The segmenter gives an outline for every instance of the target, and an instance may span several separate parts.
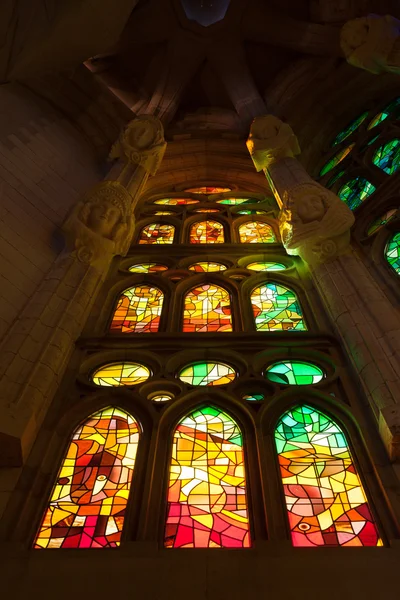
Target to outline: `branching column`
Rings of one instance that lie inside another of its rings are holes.
[[[289,255],[298,255],[307,263],[315,285],[362,383],[365,393],[377,419],[381,434],[392,458],[400,459],[400,317],[364,264],[356,254],[350,243],[350,229],[354,221],[353,213],[337,196],[310,178],[295,156],[300,153],[297,140],[289,126],[272,115],[254,119],[247,144],[254,163],[258,171],[264,171],[280,207],[280,229],[283,243]]]
[[[0,349],[0,465],[17,466],[21,464],[35,439],[36,434],[62,378],[73,350],[75,341],[80,335],[99,288],[104,281],[113,256],[126,254],[130,245],[134,226],[133,211],[149,175],[156,172],[166,148],[161,122],[149,115],[131,121],[110,154],[116,161],[106,179],[90,190],[72,211],[63,226],[66,242],[65,248],[7,335]]]

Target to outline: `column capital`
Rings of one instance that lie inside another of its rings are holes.
[[[293,157],[301,153],[297,138],[294,133],[291,127],[272,114],[254,118],[250,128],[250,133],[246,144],[254,164],[258,172],[265,169],[271,164],[285,157]]]
[[[160,120],[151,115],[141,115],[128,124],[118,140],[113,146],[110,153],[110,159],[120,158],[125,162],[141,166],[151,175],[155,175],[160,165],[166,149],[167,145],[164,138],[164,129]]]

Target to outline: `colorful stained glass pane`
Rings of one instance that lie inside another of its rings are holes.
[[[245,548],[250,546],[249,518],[247,506],[243,443],[240,429],[230,416],[219,409],[207,406],[193,412],[181,420],[174,433],[168,495],[168,508],[165,532],[165,546],[169,548]]]
[[[242,224],[239,228],[240,243],[272,243],[276,242],[276,238],[273,230],[271,226],[261,221],[251,221]]]
[[[135,363],[123,362],[125,363],[113,363],[104,365],[97,369],[92,375],[92,379],[95,384],[100,386],[113,387],[128,386],[140,384],[147,380],[150,376],[150,370],[143,365]]]
[[[179,378],[185,383],[195,386],[205,386],[226,385],[235,379],[236,373],[234,369],[228,365],[222,363],[206,362],[198,362],[186,366],[179,374]]]
[[[170,224],[153,223],[144,227],[141,232],[139,240],[139,244],[172,244],[174,240],[175,228],[174,226]]]
[[[320,176],[323,176],[334,168],[347,157],[354,147],[356,143],[353,143],[341,150],[330,159],[323,167],[320,172]]]
[[[111,332],[132,333],[146,333],[158,331],[164,296],[160,289],[146,285],[138,285],[124,291],[120,297],[114,314],[110,328]]]
[[[234,206],[244,204],[252,204],[257,203],[260,201],[259,200],[252,198],[225,198],[227,199],[217,200],[217,203],[227,205]]]
[[[154,214],[154,215],[159,216],[165,216],[177,214],[171,211],[156,211]]]
[[[301,405],[287,411],[280,419],[275,431],[275,438],[286,502],[287,511],[293,545],[303,547],[330,546],[357,547],[382,545],[377,528],[370,510],[363,486],[354,463],[346,437],[338,425],[329,417],[307,405]]]
[[[399,97],[386,106],[382,111],[375,115],[369,124],[367,129],[370,130],[375,127],[388,118],[389,115],[399,106],[400,102],[400,97]]]
[[[223,271],[227,269],[226,265],[220,263],[208,262],[198,262],[200,263],[195,263],[189,266],[188,269],[192,271],[195,271],[200,273],[205,272],[218,272]]]
[[[138,273],[153,273],[162,272],[169,269],[168,268],[168,267],[164,265],[156,263],[142,263],[140,264],[136,264],[129,267],[129,271],[131,272]]]
[[[385,257],[389,264],[399,276],[400,274],[400,232],[398,232],[390,239],[385,249]]]
[[[366,179],[362,177],[357,177],[345,183],[339,190],[338,193],[339,198],[347,204],[351,210],[355,210],[367,198],[376,190],[375,186]]]
[[[199,200],[191,198],[166,198],[162,199],[156,200],[155,199],[154,204],[161,205],[177,206],[186,205],[196,204],[199,203]]]
[[[359,116],[355,119],[344,129],[338,134],[332,143],[332,146],[338,145],[348,137],[356,130],[357,130],[367,117],[368,117],[369,111],[366,111]]]
[[[255,262],[247,265],[246,266],[247,269],[255,271],[279,271],[284,270],[287,268],[284,264],[276,262]]]
[[[303,317],[301,307],[294,292],[281,284],[270,282],[256,288],[251,295],[251,299],[255,322],[257,331],[285,331],[294,330],[299,331],[307,329]]]
[[[34,544],[34,548],[110,548],[119,546],[125,517],[125,511],[130,490],[139,438],[139,427],[135,420],[127,413],[116,408],[106,408],[93,415],[75,430],[56,479],[46,511]]]
[[[184,308],[183,329],[184,332],[219,332],[232,331],[232,320],[230,298],[228,291],[221,287],[211,284],[205,284],[194,288],[188,292],[185,298]]]
[[[247,401],[254,402],[258,402],[263,401],[265,397],[264,394],[254,394],[250,395],[247,395],[243,396],[243,399]]]
[[[216,208],[204,209],[206,208],[202,208],[200,209],[196,209],[192,212],[199,213],[216,213],[220,212],[220,210]]]
[[[339,171],[329,179],[326,185],[327,188],[331,188],[335,182],[341,178],[345,173],[347,171],[343,170],[341,170]]]
[[[381,216],[374,220],[368,228],[367,235],[370,236],[374,234],[391,220],[395,217],[398,210],[396,207],[387,211]]]
[[[233,212],[233,216],[240,215],[263,215],[267,214],[267,212],[262,210],[248,209],[244,210],[241,210],[234,213]]]
[[[302,361],[286,361],[275,363],[268,367],[265,374],[268,380],[281,384],[288,385],[309,385],[317,383],[324,378],[324,373],[317,365]]]
[[[190,243],[195,244],[201,244],[224,243],[224,230],[223,226],[220,222],[211,220],[197,222],[192,225],[190,229]]]
[[[206,194],[208,195],[212,194],[225,193],[231,191],[231,188],[225,187],[220,187],[204,186],[202,187],[198,187],[186,189],[185,192],[188,193]]]
[[[397,171],[400,167],[400,139],[394,139],[379,147],[373,156],[372,160],[373,164],[380,168],[387,174],[391,175]]]
[[[174,396],[164,393],[162,394],[161,394],[151,397],[151,399],[153,402],[162,403],[170,401],[173,397]]]

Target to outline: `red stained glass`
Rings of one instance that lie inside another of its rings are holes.
[[[111,332],[132,333],[145,333],[158,331],[164,296],[160,289],[143,284],[125,290],[119,299],[110,328]]]
[[[232,319],[229,293],[225,289],[213,284],[205,284],[189,291],[185,298],[184,310],[183,327],[183,332],[215,332],[232,331]]]
[[[139,244],[172,244],[174,240],[175,228],[174,226],[170,224],[153,223],[144,227],[140,233]]]
[[[211,220],[196,222],[191,226],[190,231],[190,243],[195,244],[201,244],[224,243],[224,231],[223,226],[220,222]]]

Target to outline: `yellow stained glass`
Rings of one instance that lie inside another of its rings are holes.
[[[125,362],[121,363],[116,362],[104,365],[97,369],[92,375],[92,379],[95,384],[101,386],[113,387],[137,385],[147,380],[150,376],[150,372],[148,368],[143,365],[136,363]]]
[[[276,238],[273,230],[271,226],[261,221],[252,221],[242,224],[239,228],[240,243],[272,243],[276,242]]]

